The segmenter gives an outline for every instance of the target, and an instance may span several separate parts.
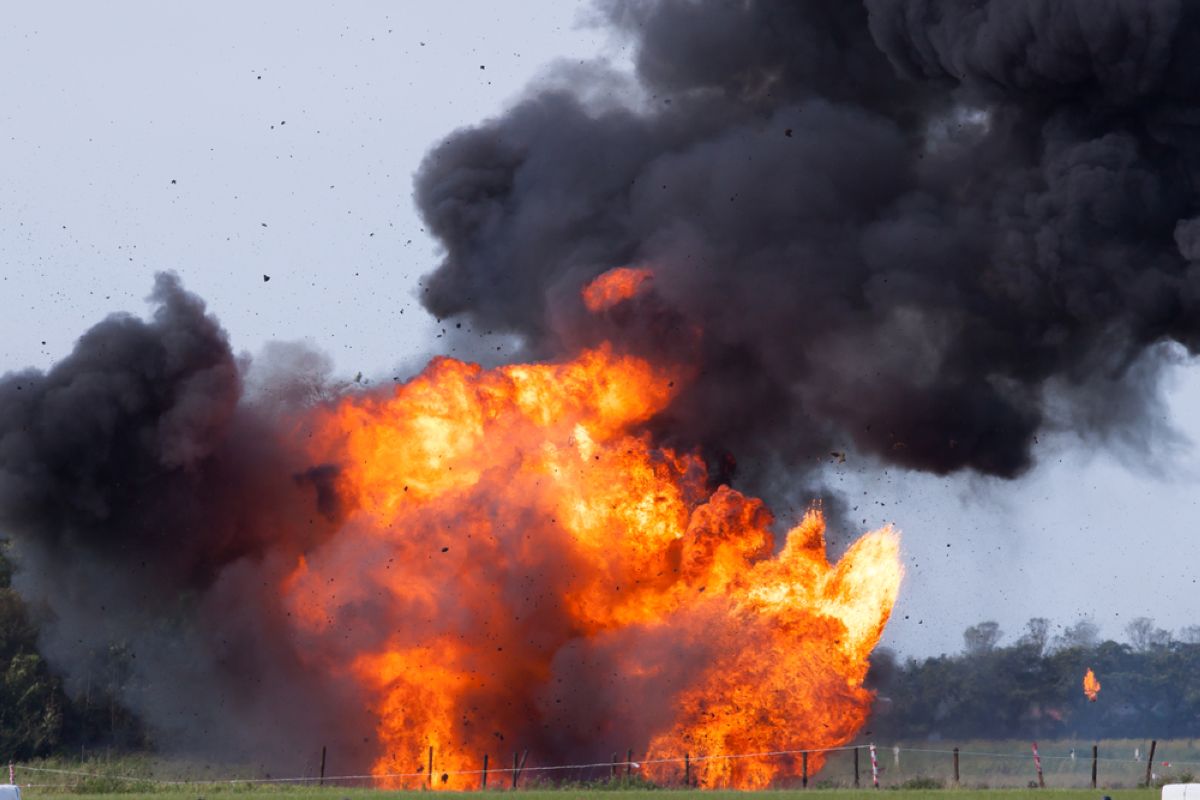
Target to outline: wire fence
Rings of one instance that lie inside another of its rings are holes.
[[[956,785],[983,788],[1017,788],[1043,786],[1051,788],[1091,788],[1094,768],[1097,788],[1128,788],[1146,784],[1148,765],[1150,784],[1190,780],[1200,772],[1200,743],[1188,739],[1157,743],[1153,763],[1148,763],[1151,740],[1122,740],[1106,742],[1056,741],[1038,743],[1038,756],[1035,760],[1034,742],[968,742],[956,747],[951,743],[925,743],[876,746],[880,786],[912,786],[928,788]],[[819,786],[855,786],[853,754],[832,753],[813,783]],[[873,784],[869,761],[863,751],[859,759],[859,785],[868,787]]]
[[[21,787],[34,790],[141,789],[214,786],[321,785],[368,788],[474,788],[509,789],[567,782],[589,783],[653,775],[656,783],[676,786],[693,785],[706,764],[719,761],[768,760],[782,767],[779,788],[877,786],[932,789],[937,787],[1008,788],[1043,786],[1053,788],[1126,788],[1166,782],[1187,782],[1200,775],[1200,740],[1171,740],[1153,743],[1133,739],[1098,742],[1054,741],[1037,744],[1030,742],[966,742],[958,746],[942,743],[855,744],[832,748],[718,754],[688,753],[676,757],[641,760],[628,757],[558,764],[521,763],[512,767],[480,764],[478,769],[434,770],[435,782],[429,770],[373,773],[318,774],[307,766],[303,773],[281,777],[260,774],[222,774],[219,778],[198,775],[192,770],[142,760],[134,770],[119,759],[111,764],[95,762],[76,768],[38,763],[11,765],[10,774]],[[809,774],[805,766],[813,755],[822,758],[823,766]]]

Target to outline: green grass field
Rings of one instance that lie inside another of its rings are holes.
[[[1029,741],[927,742],[900,743],[899,753],[891,745],[878,747],[881,790],[854,789],[854,752],[832,752],[823,769],[810,777],[810,788],[802,791],[796,778],[786,787],[766,792],[689,791],[669,784],[683,785],[682,765],[666,788],[642,789],[639,784],[605,784],[606,769],[579,774],[553,773],[571,783],[538,786],[538,774],[530,770],[520,790],[523,800],[619,795],[622,800],[698,794],[710,799],[736,796],[741,800],[762,794],[776,800],[795,797],[853,799],[879,797],[895,800],[931,796],[948,800],[1023,798],[1143,798],[1157,798],[1158,790],[1137,788],[1145,781],[1148,743],[1138,740],[1112,740],[1099,743],[1098,789],[1090,790],[1091,742],[1061,740],[1039,742],[1046,789],[1030,789],[1036,777]],[[220,795],[277,800],[353,800],[416,796],[425,792],[372,790],[364,780],[350,780],[323,787],[295,782],[263,783],[257,780],[271,777],[250,766],[175,760],[140,755],[116,758],[56,759],[17,765],[17,779],[27,800],[98,797],[123,798],[155,797],[164,800],[200,800]],[[1192,781],[1200,774],[1200,740],[1159,741],[1152,770],[1154,783]],[[859,753],[859,779],[862,786],[870,786],[870,763],[865,746]],[[297,763],[287,777],[316,778],[317,763]],[[476,776],[459,776],[451,788],[474,788],[479,780]],[[959,786],[954,785],[952,747],[959,747]],[[501,772],[493,777],[493,794],[507,784],[508,776]],[[330,777],[340,775],[335,757],[331,759]]]
[[[660,800],[664,797],[694,800],[833,800],[915,800],[932,796],[944,800],[1097,800],[1105,794],[1116,800],[1152,800],[1160,795],[1155,789],[1102,790],[958,789],[930,790],[882,790],[824,789],[745,792],[682,790],[626,791],[575,789],[518,790],[521,800],[569,800],[575,798],[594,798],[601,800]],[[357,789],[279,787],[270,789],[249,789],[230,787],[191,786],[144,793],[126,793],[118,796],[126,799],[169,800],[173,798],[203,800],[213,795],[234,794],[241,800],[365,800],[384,800],[430,796],[422,792],[392,792]],[[79,800],[113,798],[113,794],[64,794],[30,788],[23,796],[35,800]],[[482,793],[473,792],[452,794],[464,796],[478,795]]]

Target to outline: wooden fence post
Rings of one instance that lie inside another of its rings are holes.
[[[489,757],[486,752],[483,757],[483,766],[481,780],[481,790],[487,790],[487,780]]]
[[[626,774],[626,778],[630,778],[631,776],[633,753],[632,749],[627,750]]]
[[[860,748],[856,745],[853,750],[854,756],[854,787],[859,789],[860,783],[860,769],[859,762]]]
[[[807,788],[808,784],[808,751],[806,750],[802,752],[802,788]]]
[[[1156,740],[1152,740],[1148,757],[1146,771],[1146,778],[1145,785],[1149,788],[1152,784],[1152,767],[1157,743]]]
[[[427,778],[429,787],[432,788],[433,784],[433,752],[434,748],[430,745],[428,752],[428,774]]]
[[[685,776],[684,785],[690,787],[691,783],[690,772],[690,753],[685,752]]]
[[[518,787],[518,781],[525,764],[528,753],[528,749],[524,749],[519,756],[515,750],[513,756],[512,788],[515,789]]]
[[[953,748],[953,782],[955,786],[958,786],[960,782],[960,756],[959,749],[957,746]]]
[[[320,771],[319,786],[323,786],[326,766],[326,746],[323,744],[321,754]]]
[[[1097,789],[1097,773],[1098,751],[1098,745],[1094,744],[1092,750],[1091,779],[1091,789]]]

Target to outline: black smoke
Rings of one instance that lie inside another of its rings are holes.
[[[699,378],[659,424],[659,434],[752,464],[803,466],[849,447],[905,467],[942,473],[964,470],[1010,478],[1032,466],[1035,435],[1047,427],[1102,438],[1144,439],[1158,396],[1158,369],[1175,341],[1194,353],[1200,344],[1200,218],[1197,210],[1200,6],[1180,0],[976,0],[799,0],[789,3],[616,0],[599,6],[606,18],[634,47],[637,91],[598,67],[575,89],[551,82],[498,118],[452,134],[429,155],[417,179],[417,202],[446,256],[428,280],[423,302],[437,316],[465,315],[484,327],[521,334],[534,355],[557,355],[593,325],[576,296],[581,284],[612,266],[652,265],[664,301],[705,330]],[[626,345],[654,352],[659,340],[637,327],[624,334]]]
[[[288,405],[315,401],[297,390],[304,372],[293,358],[290,381],[270,380],[277,393],[248,393],[244,383],[255,372],[232,354],[225,332],[173,275],[159,275],[150,299],[156,308],[150,321],[116,314],[82,335],[73,352],[46,372],[28,370],[0,377],[0,531],[13,538],[21,565],[14,582],[40,617],[42,650],[68,678],[68,689],[85,688],[84,661],[116,644],[128,653],[131,675],[120,697],[145,719],[154,741],[165,749],[257,761],[271,767],[300,769],[326,739],[357,743],[372,731],[350,689],[316,672],[290,642],[275,588],[302,552],[320,543],[336,528],[338,511],[328,468],[314,468],[284,443]]]

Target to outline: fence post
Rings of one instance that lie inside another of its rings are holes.
[[[1091,781],[1091,789],[1097,789],[1097,773],[1098,751],[1098,745],[1094,744],[1092,750]]]
[[[879,774],[876,748],[873,743],[869,745],[869,752],[871,763],[873,785],[875,789],[879,789]]]
[[[319,786],[323,786],[326,766],[326,746],[322,745],[320,768]]]
[[[1041,761],[1036,741],[1032,743],[1032,750],[1039,788],[1044,788],[1045,786]]]
[[[953,748],[953,782],[955,786],[958,786],[960,782],[960,756],[959,749],[957,746]]]
[[[631,778],[632,763],[633,755],[633,750],[629,749],[627,752],[626,775],[627,779]]]
[[[690,753],[685,752],[685,776],[684,785],[690,787],[691,783],[690,776]]]
[[[1145,785],[1149,788],[1152,784],[1152,767],[1157,743],[1156,740],[1152,740],[1148,757],[1146,771],[1146,780]]]
[[[512,788],[515,789],[518,787],[518,782],[525,765],[528,752],[527,747],[519,754],[514,750],[513,759]]]
[[[428,774],[427,779],[429,787],[432,788],[433,784],[433,746],[430,746],[428,752]]]
[[[806,750],[802,752],[802,788],[807,788],[808,784],[808,751]]]
[[[487,781],[489,758],[488,754],[486,752],[483,757],[483,766],[481,780],[481,790],[487,790]]]
[[[856,745],[853,749],[854,757],[854,787],[859,789],[860,783],[860,776],[859,759],[860,747]]]

